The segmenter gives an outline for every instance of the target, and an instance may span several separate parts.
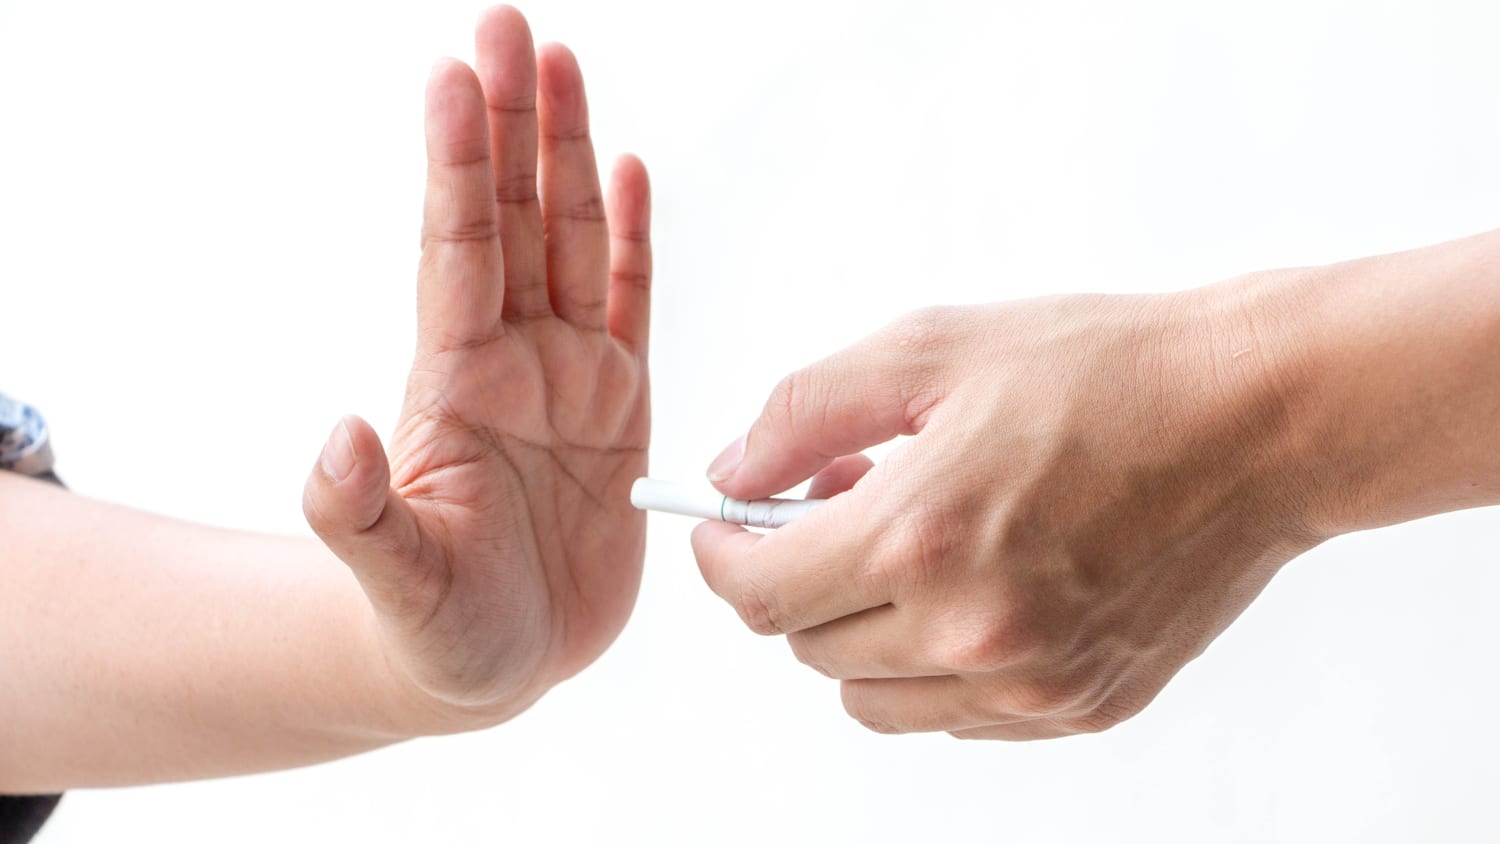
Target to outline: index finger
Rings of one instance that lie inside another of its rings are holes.
[[[839,458],[902,435],[918,434],[948,389],[943,375],[953,319],[947,310],[934,308],[910,314],[850,347],[787,376],[775,388],[748,433],[709,466],[709,479],[720,491],[737,498],[763,498],[795,485]]]

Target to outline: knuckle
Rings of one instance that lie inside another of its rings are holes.
[[[1099,733],[1114,728],[1139,713],[1142,707],[1115,699],[1106,699],[1084,715],[1071,720],[1070,726],[1082,733]]]
[[[651,273],[642,271],[615,269],[610,272],[609,277],[612,283],[641,292],[649,292],[651,287]]]
[[[989,673],[998,671],[1021,660],[1035,649],[1035,635],[1027,625],[1002,616],[985,618],[957,628],[943,648],[943,667],[962,673]]]
[[[801,430],[820,430],[829,424],[830,397],[826,388],[820,385],[827,381],[819,373],[817,367],[809,367],[795,372],[781,379],[768,397],[763,414],[764,419],[773,429],[794,435]]]
[[[372,549],[389,559],[399,561],[410,567],[421,557],[421,541],[414,531],[394,530],[387,529],[369,533]]]
[[[940,343],[942,335],[946,332],[952,309],[944,306],[929,306],[909,312],[897,318],[888,328],[889,338],[895,347],[910,354],[920,354],[930,350]]]
[[[590,139],[590,130],[588,124],[579,124],[545,131],[541,134],[542,140],[560,144],[582,142]]]
[[[536,110],[536,97],[531,94],[522,94],[506,98],[499,98],[487,101],[487,106],[490,111],[502,116],[517,115],[528,115]]]
[[[806,391],[800,388],[800,383],[805,377],[804,371],[798,371],[782,378],[773,389],[767,400],[764,411],[764,416],[775,425],[784,428],[790,427],[800,408],[798,404],[800,396]]]
[[[421,249],[425,252],[436,246],[455,246],[487,241],[496,236],[495,220],[489,213],[469,213],[438,222],[431,222],[423,228],[421,235]]]
[[[1094,713],[1090,713],[1079,718],[1073,719],[1069,722],[1069,727],[1078,733],[1087,734],[1094,734],[1104,732],[1118,725],[1122,720],[1109,715]]]
[[[913,502],[897,513],[882,516],[878,521],[885,525],[876,536],[867,554],[862,570],[894,593],[925,594],[941,587],[948,576],[953,562],[961,552],[961,538],[949,526],[949,519],[928,503]]]
[[[537,183],[537,174],[533,172],[524,172],[507,176],[497,181],[495,185],[495,194],[497,203],[503,205],[528,203],[538,200]]]
[[[827,677],[833,677],[831,672],[818,657],[807,636],[798,634],[791,634],[787,638],[794,656],[800,663]]]
[[[905,429],[911,433],[920,432],[932,411],[942,399],[945,393],[941,371],[944,361],[951,357],[951,335],[954,330],[954,309],[949,307],[928,307],[903,315],[875,337],[882,350],[881,358],[894,376],[889,380],[895,392],[891,397],[900,407]]]
[[[860,725],[873,732],[885,735],[893,735],[902,733],[902,730],[891,724],[884,722],[861,718],[856,720]]]
[[[884,584],[889,592],[898,594],[906,589],[908,584],[918,579],[911,571],[911,565],[905,555],[877,549],[867,555],[859,572],[874,584]]]
[[[951,563],[962,550],[964,541],[959,532],[952,527],[952,518],[938,507],[927,502],[909,507],[892,525],[897,538],[894,554],[889,555],[885,565],[886,573],[897,577],[902,584],[917,590],[924,590],[944,580]]]
[[[768,590],[752,582],[747,584],[738,591],[732,602],[738,615],[751,630],[761,635],[769,636],[782,635],[785,631],[782,622],[782,616]]]
[[[862,726],[871,731],[882,734],[897,734],[904,731],[884,715],[878,712],[872,707],[864,685],[856,682],[844,681],[841,685],[841,699],[846,713]]]
[[[639,228],[611,228],[610,233],[611,238],[618,240],[627,245],[650,246],[650,230],[644,226]]]
[[[344,540],[355,539],[365,541],[373,534],[376,542],[380,541],[387,532],[376,530],[384,511],[384,499],[356,493],[345,493],[346,497],[341,501],[337,497],[340,493],[314,489],[315,481],[310,480],[304,490],[302,505],[305,519],[314,532],[327,541],[329,537],[338,537]]]
[[[589,298],[574,296],[568,296],[558,304],[559,311],[565,314],[570,320],[601,323],[604,319],[608,309],[608,298]]]
[[[602,197],[597,194],[590,194],[581,200],[556,209],[547,216],[554,221],[563,221],[590,224],[597,224],[606,222],[606,215],[604,203]]]
[[[1014,653],[1011,643],[1002,635],[983,629],[947,645],[942,667],[961,673],[987,673],[999,670],[1012,660]]]
[[[1016,714],[1040,717],[1056,715],[1077,709],[1080,702],[1086,698],[1090,690],[1090,685],[1085,679],[1064,675],[1051,677],[1033,678],[1014,687],[1004,698],[1004,706]]]

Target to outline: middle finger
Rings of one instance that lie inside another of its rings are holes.
[[[504,318],[512,321],[551,315],[546,279],[545,248],[537,184],[538,120],[536,107],[537,73],[532,36],[524,16],[514,8],[502,6],[487,10],[481,17],[476,30],[476,71],[482,86],[487,107],[494,179],[505,280]]]

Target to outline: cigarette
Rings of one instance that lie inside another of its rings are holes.
[[[826,499],[791,499],[771,498],[747,501],[733,498],[698,486],[645,478],[634,481],[631,491],[631,504],[638,509],[664,512],[761,528],[779,528],[826,503]]]

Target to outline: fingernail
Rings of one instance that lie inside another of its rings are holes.
[[[332,431],[321,456],[321,465],[324,472],[336,483],[340,482],[348,476],[357,462],[357,456],[349,429],[344,419],[340,419],[337,425]]]
[[[719,483],[729,478],[740,464],[744,455],[746,437],[742,435],[726,447],[710,465],[707,471],[708,479],[714,483]]]

